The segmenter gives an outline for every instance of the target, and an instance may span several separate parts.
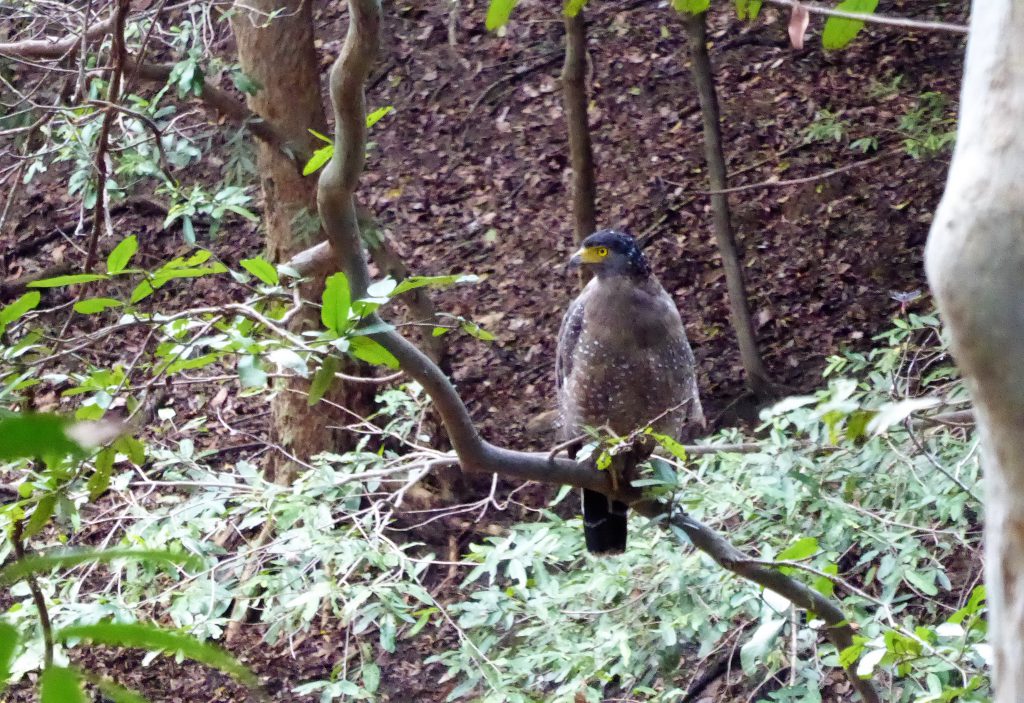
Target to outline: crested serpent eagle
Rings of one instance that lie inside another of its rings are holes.
[[[684,422],[704,423],[696,382],[694,358],[675,303],[654,276],[633,236],[607,229],[588,236],[569,262],[589,270],[594,276],[566,311],[558,337],[556,371],[562,439],[569,440],[580,435],[585,427],[607,428],[622,438],[649,424],[654,431],[677,438]],[[622,552],[626,543],[626,505],[595,491],[583,490],[582,503],[587,550],[597,554]],[[646,443],[636,442],[631,450],[614,457],[612,469],[630,478],[628,473],[654,449],[649,437]]]

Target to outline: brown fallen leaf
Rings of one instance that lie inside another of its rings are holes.
[[[804,37],[809,24],[809,11],[799,2],[795,2],[792,7],[788,31],[793,48],[800,50],[804,47]]]

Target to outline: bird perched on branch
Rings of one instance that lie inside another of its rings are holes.
[[[585,427],[607,428],[622,438],[648,425],[656,432],[676,438],[684,422],[693,421],[703,425],[704,420],[696,383],[694,358],[675,303],[656,279],[633,236],[611,230],[602,230],[587,237],[568,264],[584,267],[594,276],[566,311],[558,337],[556,372],[562,436],[566,441],[580,436]],[[626,505],[595,491],[583,490],[582,502],[587,549],[596,554],[623,552],[626,544]],[[628,480],[632,470],[654,450],[652,438],[644,436],[628,451],[615,455],[611,469]]]

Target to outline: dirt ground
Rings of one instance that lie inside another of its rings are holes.
[[[385,2],[384,47],[368,98],[371,108],[390,104],[396,110],[371,130],[372,147],[360,194],[415,274],[474,273],[482,281],[433,295],[438,310],[471,318],[498,336],[493,343],[453,336],[451,354],[453,378],[488,440],[520,449],[550,446],[551,437],[526,431],[531,418],[552,407],[554,341],[562,313],[578,284],[563,266],[573,248],[568,186],[570,170],[558,75],[561,66],[562,25],[553,3],[523,2],[504,36],[484,32],[484,0],[463,1],[456,47],[449,46],[446,4]],[[863,348],[888,325],[903,296],[927,289],[922,270],[923,245],[945,181],[948,153],[917,160],[905,153],[897,125],[924,92],[941,92],[955,112],[964,45],[963,36],[869,27],[849,49],[825,53],[816,37],[822,23],[815,18],[805,50],[789,47],[786,15],[768,7],[753,25],[736,20],[729,2],[711,15],[710,52],[716,69],[731,186],[751,186],[730,196],[757,336],[774,381],[794,393],[816,388],[828,356],[845,347]],[[713,427],[732,423],[745,386],[730,322],[725,281],[712,235],[698,103],[690,80],[683,26],[670,9],[640,2],[595,2],[589,20],[591,127],[598,170],[599,224],[654,237],[647,253],[665,288],[677,299],[697,360],[701,393]],[[291,687],[328,676],[343,644],[330,628],[275,647],[261,643],[259,626],[251,626],[232,650],[266,680],[274,700],[298,700]],[[146,693],[152,701],[238,701],[245,696],[229,679],[200,667],[161,660],[148,667],[114,650],[90,650],[89,664]],[[78,256],[58,238],[13,256],[14,247],[40,239],[56,217],[73,218],[75,204],[57,173],[28,185],[17,214],[22,224],[5,239],[1,276],[7,280]],[[440,672],[421,663],[434,643],[422,636],[383,660],[385,701],[442,701],[450,687],[436,684]],[[144,255],[158,261],[182,248],[180,231],[161,231],[162,216],[142,207],[118,214],[117,229],[139,233]],[[879,9],[890,15],[966,23],[967,2],[892,0]],[[238,220],[207,245],[230,262],[261,252],[260,227]],[[324,71],[340,46],[346,13],[335,4],[316,0]],[[840,141],[807,141],[808,128],[824,121],[823,110],[848,124]],[[850,141],[876,137],[879,148],[865,155],[849,147]],[[201,281],[188,295],[222,295]],[[26,687],[15,687],[5,701],[29,700]],[[226,25],[223,55],[232,53]],[[910,306],[928,309],[925,295]],[[826,179],[817,175],[851,167]]]

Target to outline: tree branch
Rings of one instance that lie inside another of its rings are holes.
[[[798,607],[814,612],[827,623],[826,634],[840,652],[853,644],[853,631],[843,613],[832,601],[813,589],[771,567],[765,566],[750,559],[718,533],[681,510],[672,514],[668,521],[673,526],[683,531],[696,547],[710,556],[721,566],[731,572],[756,583],[785,597]],[[852,685],[867,703],[880,703],[881,699],[870,680],[861,679],[857,674],[855,665],[844,667]]]
[[[72,35],[59,40],[47,39],[0,43],[0,55],[17,58],[28,59],[54,59],[61,58],[77,49],[82,41],[82,36]],[[102,39],[111,29],[116,21],[114,14],[107,19],[90,27],[84,34],[85,43],[93,43]]]
[[[289,148],[297,164],[304,164],[311,153],[308,145],[298,145],[290,144],[283,134],[271,123],[263,119],[248,109],[246,105],[227,92],[204,80],[199,95],[200,99],[209,106],[235,123],[243,125],[258,138],[270,145],[287,153]],[[133,59],[129,59],[128,64],[136,76],[141,79],[154,82],[166,82],[173,68],[172,64],[139,64]]]
[[[368,283],[368,273],[360,238],[354,196],[363,165],[366,132],[364,85],[377,51],[380,16],[379,0],[349,0],[349,26],[345,42],[331,72],[330,83],[336,133],[334,154],[321,175],[318,187],[318,200],[321,216],[339,268],[347,274],[353,298],[363,297]],[[642,500],[642,493],[630,487],[615,495],[607,473],[570,460],[553,458],[546,453],[518,452],[490,444],[479,435],[461,398],[444,374],[425,355],[394,330],[368,335],[396,356],[401,368],[424,388],[440,414],[463,471],[497,473],[510,478],[566,484],[600,491],[634,504],[641,513],[654,517],[666,513],[666,506]],[[778,571],[754,563],[710,528],[680,512],[672,516],[668,522],[687,533],[693,543],[725,568],[784,595],[799,606],[813,610],[829,623],[828,635],[840,650],[852,643],[852,631],[839,608],[823,596]],[[881,701],[870,682],[862,681],[849,671],[853,684],[868,703]],[[379,319],[374,316],[368,326],[375,327]]]

